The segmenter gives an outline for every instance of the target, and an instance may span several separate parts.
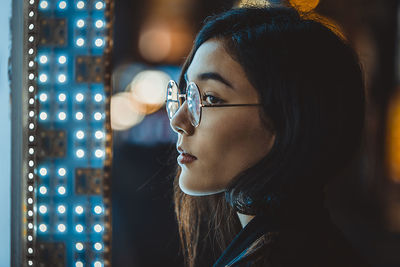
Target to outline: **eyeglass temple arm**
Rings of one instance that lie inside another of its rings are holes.
[[[242,106],[260,106],[263,104],[223,104],[213,105],[205,104],[201,104],[202,107],[225,107]]]

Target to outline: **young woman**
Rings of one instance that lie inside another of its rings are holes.
[[[364,120],[365,95],[362,74],[356,54],[343,38],[338,35],[333,28],[292,8],[271,6],[263,8],[249,7],[231,10],[208,19],[196,38],[192,50],[183,66],[179,84],[170,80],[167,90],[167,110],[173,130],[178,134],[177,149],[179,153],[177,177],[175,181],[175,204],[184,254],[188,266],[241,266],[357,266],[362,265],[339,230],[331,223],[328,212],[324,207],[323,190],[326,183],[338,175],[354,157],[360,145]]]

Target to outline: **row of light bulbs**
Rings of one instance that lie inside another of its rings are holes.
[[[62,223],[59,223],[56,228],[60,233],[64,233],[67,229],[66,225]],[[44,223],[43,223],[39,225],[39,230],[41,233],[45,233],[48,232],[48,226]],[[95,224],[93,227],[94,232],[99,233],[103,231],[103,227],[99,224]],[[84,230],[84,229],[83,225],[79,224],[78,223],[75,227],[75,229],[78,233],[82,233]],[[29,227],[33,227],[33,223],[32,225],[29,225]]]
[[[60,112],[59,112],[57,116],[60,121],[63,121],[67,119],[67,115],[66,112],[62,112],[64,111]],[[93,115],[94,120],[98,121],[102,119],[103,117],[102,113],[98,112],[94,112]],[[44,111],[39,114],[39,117],[41,121],[46,121],[48,118],[48,114]],[[81,112],[77,112],[75,115],[76,120],[82,120],[84,116],[85,115]]]
[[[93,213],[99,215],[103,213],[103,209],[100,205],[96,205],[93,209]],[[75,207],[75,213],[79,215],[81,215],[84,213],[84,209],[83,206],[79,205]],[[47,206],[43,204],[39,206],[39,212],[42,214],[46,214],[48,210]],[[63,214],[66,212],[66,208],[65,205],[61,204],[62,205],[58,205],[57,208],[58,213]]]
[[[46,0],[42,0],[39,5],[39,6],[42,10],[46,10],[49,9],[49,2]],[[68,6],[68,2],[63,0],[57,3],[59,4],[57,5],[61,10],[65,10]],[[95,9],[100,10],[104,8],[104,3],[101,1],[97,1],[96,3],[95,1],[94,7]],[[80,10],[84,9],[86,5],[87,4],[83,1],[78,1],[76,4],[76,8]]]
[[[82,102],[85,98],[84,94],[82,93],[77,93],[75,96],[75,100],[78,102]],[[96,102],[101,102],[103,99],[103,95],[99,93],[97,93],[93,96],[93,100]],[[41,93],[39,96],[39,100],[42,102],[46,102],[48,99],[48,94],[46,93]],[[67,98],[67,95],[64,93],[59,93],[57,99],[61,102],[65,102]]]
[[[94,26],[98,29],[100,29],[104,27],[104,21],[99,19],[95,21]],[[76,26],[79,28],[83,28],[85,25],[85,21],[82,19],[78,19],[76,23]]]
[[[34,84],[36,75],[35,74],[34,65],[35,55],[35,30],[35,0],[29,0],[28,15],[28,41],[27,45],[28,67],[28,109],[29,115],[34,115],[35,109],[35,89]],[[31,153],[28,154],[28,174],[27,187],[28,185],[26,212],[27,212],[26,223],[26,237],[28,242],[26,247],[28,255],[27,260],[28,266],[33,266],[34,262],[33,261],[34,257],[33,252],[33,241],[34,231],[33,227],[34,217],[34,193],[33,186],[34,182],[35,158],[34,150],[30,150],[31,146],[29,149]],[[28,145],[33,146],[35,139],[36,124],[34,116],[28,116]]]

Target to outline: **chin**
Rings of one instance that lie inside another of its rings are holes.
[[[179,180],[179,186],[182,191],[183,192],[188,195],[193,196],[204,196],[216,194],[220,193],[225,191],[225,189],[217,189],[213,190],[209,189],[195,188],[193,186],[189,186],[184,183],[182,177],[180,177]]]

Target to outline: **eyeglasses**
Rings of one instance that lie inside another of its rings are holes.
[[[202,115],[202,107],[222,107],[245,106],[259,106],[262,104],[203,104],[202,101],[200,92],[198,86],[193,82],[189,82],[187,85],[185,94],[179,94],[179,90],[177,84],[174,80],[170,80],[167,87],[166,104],[166,108],[169,119],[172,120],[173,117],[186,100],[187,102],[189,119],[194,127],[197,127],[200,123]]]

